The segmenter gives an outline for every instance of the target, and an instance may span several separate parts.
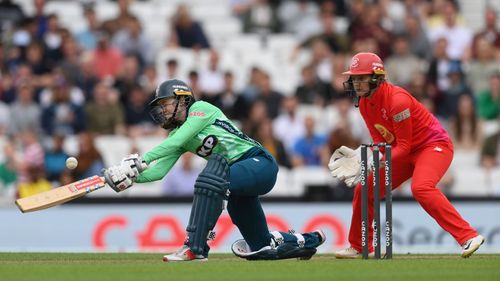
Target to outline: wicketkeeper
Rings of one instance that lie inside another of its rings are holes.
[[[156,90],[154,99],[150,104],[152,118],[165,129],[170,131],[169,136],[161,143],[143,156],[132,155],[123,160],[121,164],[107,169],[103,172],[107,182],[115,191],[120,192],[132,186],[134,182],[141,183],[159,180],[165,176],[183,153],[190,152],[208,160],[207,164],[196,180],[192,207],[187,229],[187,238],[183,247],[176,252],[163,257],[164,262],[181,261],[207,260],[209,249],[206,241],[215,237],[213,230],[227,200],[227,210],[233,222],[238,228],[244,238],[233,243],[232,250],[237,256],[251,260],[274,260],[291,258],[310,259],[316,252],[316,248],[325,241],[325,234],[320,230],[302,234],[291,232],[269,232],[265,216],[258,197],[269,192],[275,184],[278,168],[276,161],[261,145],[241,132],[217,107],[202,101],[195,101],[191,88],[185,83],[179,80],[169,80],[160,84]]]
[[[393,188],[397,188],[408,179],[412,178],[411,187],[413,197],[436,222],[462,246],[462,257],[466,258],[473,254],[485,240],[464,220],[453,206],[436,186],[447,170],[453,158],[453,145],[447,133],[436,118],[406,90],[386,82],[383,61],[374,53],[358,53],[353,57],[348,71],[342,74],[350,76],[343,86],[347,93],[353,96],[372,138],[374,143],[387,143],[392,145]],[[353,212],[349,235],[350,247],[335,253],[337,258],[358,258],[362,249],[361,242],[361,216],[360,149],[354,150],[342,146],[334,152],[330,160],[329,167],[333,176],[343,181],[350,187],[355,187],[353,202]],[[369,221],[373,222],[373,179],[370,174],[368,182],[369,190]],[[369,251],[373,252],[372,238],[373,231],[371,222],[369,223]],[[384,198],[385,190],[381,188],[380,197]],[[382,187],[384,177],[380,177]],[[383,176],[383,167],[379,172]],[[368,165],[370,171],[372,165]]]

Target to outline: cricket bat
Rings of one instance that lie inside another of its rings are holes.
[[[16,200],[16,204],[23,213],[35,211],[53,207],[83,196],[105,186],[105,181],[103,177],[97,176],[93,176],[51,190]]]

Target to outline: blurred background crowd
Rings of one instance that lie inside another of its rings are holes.
[[[279,182],[281,194],[306,196],[319,188],[318,199],[332,198],[332,191],[346,188],[329,177],[326,165],[332,152],[343,144],[354,148],[370,139],[364,124],[350,98],[344,95],[342,83],[346,78],[340,74],[346,69],[353,54],[362,51],[376,52],[384,61],[389,81],[405,88],[434,113],[448,130],[455,144],[455,161],[440,186],[448,195],[491,196],[498,194],[500,127],[500,25],[497,18],[500,1],[416,0],[296,0],[163,0],[71,1],[19,0],[0,0],[0,188],[0,197],[25,196],[98,173],[103,167],[114,164],[130,152],[141,152],[162,140],[168,133],[156,126],[149,117],[147,104],[157,84],[165,79],[179,78],[191,85],[197,98],[217,105],[248,135],[261,143],[276,157],[281,167],[280,177],[301,178],[301,192],[291,194],[286,192],[291,180]],[[158,188],[160,195],[188,196],[202,163],[186,154]],[[67,156],[77,156],[80,165],[73,172],[64,168]]]

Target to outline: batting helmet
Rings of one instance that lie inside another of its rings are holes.
[[[184,81],[173,79],[162,82],[156,89],[154,99],[149,104],[151,108],[150,113],[152,119],[166,129],[171,129],[181,125],[184,121],[178,121],[176,117],[181,100],[182,104],[185,108],[186,112],[195,101],[195,99],[191,89]],[[159,103],[162,100],[168,98],[175,98],[176,100],[175,108],[171,115],[167,117],[165,108]]]
[[[385,75],[385,71],[384,67],[383,62],[380,57],[373,53],[366,52],[362,52],[357,54],[352,58],[350,66],[348,71],[341,73],[347,75],[363,75],[368,74]]]
[[[173,80],[168,80],[163,82],[156,88],[155,93],[154,99],[150,102],[150,106],[156,105],[161,100],[165,98],[173,97],[188,96],[192,97],[194,99],[193,93],[191,88],[184,82],[180,80],[176,79],[171,79]]]

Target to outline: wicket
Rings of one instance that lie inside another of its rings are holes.
[[[385,246],[386,250],[385,259],[392,259],[392,174],[391,145],[384,143],[376,143],[372,144],[361,144],[361,187],[362,189],[361,208],[362,217],[361,228],[362,258],[368,260],[369,252],[369,232],[368,205],[369,201],[368,186],[368,161],[367,152],[368,148],[373,148],[373,202],[374,213],[373,232],[373,244],[375,252],[374,255],[376,260],[382,258],[381,254],[380,209],[380,148],[385,147],[384,175],[386,216],[385,229]]]

